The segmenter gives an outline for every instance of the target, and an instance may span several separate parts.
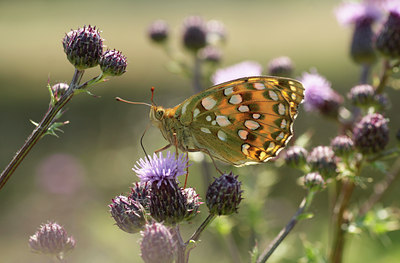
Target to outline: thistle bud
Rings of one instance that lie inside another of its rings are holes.
[[[76,69],[82,70],[93,67],[98,65],[101,56],[103,52],[103,40],[100,35],[99,32],[96,28],[89,26],[73,30],[66,34],[62,42],[63,42],[64,52],[65,52],[70,63],[74,65]]]
[[[345,157],[350,155],[354,150],[354,143],[352,139],[347,136],[343,135],[335,137],[331,142],[331,145],[332,149],[336,156],[341,157]]]
[[[379,33],[376,39],[376,48],[384,55],[390,58],[400,58],[400,9],[397,2],[393,1],[394,5],[389,11],[389,15],[387,19]]]
[[[366,106],[370,106],[374,101],[375,92],[374,88],[370,85],[366,84],[361,84],[363,85],[358,85],[353,87],[350,91],[348,95],[348,97],[354,105],[361,107]]]
[[[146,223],[145,211],[143,207],[140,203],[125,196],[120,195],[113,199],[112,200],[112,204],[108,206],[110,207],[110,212],[112,216],[116,222],[117,226],[122,230],[128,233],[136,233],[143,229],[143,228]]]
[[[290,77],[292,76],[294,67],[292,61],[289,57],[283,56],[282,57],[278,57],[271,60],[268,64],[268,74],[273,76]]]
[[[336,158],[333,151],[331,147],[325,146],[316,146],[310,153],[307,158],[307,161],[310,166],[312,171],[319,172],[322,176],[326,177],[330,177],[336,175]]]
[[[323,178],[319,173],[315,172],[311,173],[309,173],[304,176],[304,186],[310,190],[311,191],[318,191],[322,190],[325,185],[325,182]]]
[[[388,122],[382,115],[378,113],[373,113],[375,114],[370,114],[363,117],[360,122],[357,123],[353,129],[353,138],[356,147],[361,153],[365,154],[369,154],[376,153],[384,149],[387,144],[389,140],[389,129],[387,124]]]
[[[229,215],[233,213],[237,212],[238,206],[242,200],[241,193],[242,195],[241,187],[241,183],[237,179],[238,176],[234,176],[232,172],[228,174],[224,174],[217,178],[215,178],[214,182],[209,186],[206,195],[206,203],[209,210],[210,214],[219,215]]]
[[[222,54],[220,50],[213,46],[207,46],[201,50],[199,56],[205,61],[213,63],[219,63],[221,59]]]
[[[69,85],[65,83],[57,83],[51,87],[51,91],[53,95],[54,99],[56,102],[60,100],[63,95],[65,94],[69,87]]]
[[[119,76],[126,72],[127,62],[127,57],[123,56],[121,52],[114,49],[115,50],[109,50],[105,51],[101,58],[99,62],[101,70],[102,70],[105,75],[118,76]]]
[[[141,231],[142,239],[140,244],[141,250],[141,256],[145,263],[161,263],[159,262],[168,263],[172,263],[174,259],[174,255],[176,250],[172,235],[166,227],[162,223],[158,223],[154,222],[145,226],[145,230]]]
[[[149,38],[155,43],[164,43],[168,39],[168,35],[169,31],[167,23],[163,20],[156,20],[149,26],[148,33]]]
[[[167,225],[174,225],[184,220],[187,212],[186,207],[187,200],[181,189],[174,180],[170,180],[169,184],[162,184],[159,186],[155,183],[151,184],[150,205],[149,204],[150,215],[158,222],[162,222]]]
[[[75,246],[75,239],[71,236],[69,237],[66,231],[63,227],[58,224],[54,222],[48,222],[48,223],[41,225],[36,233],[29,238],[29,244],[31,248],[34,252],[52,255],[55,255],[60,258],[64,258],[64,254],[72,250]]]
[[[147,182],[138,182],[134,183],[130,193],[128,197],[129,199],[134,200],[140,203],[144,208],[146,212],[149,212],[149,208],[150,198],[149,200],[150,190],[149,183]]]
[[[284,157],[284,159],[287,165],[294,167],[292,168],[297,168],[301,169],[305,166],[307,162],[306,160],[308,153],[303,147],[297,146],[292,146],[286,150]]]
[[[183,31],[183,42],[184,46],[188,49],[196,52],[200,49],[205,47],[207,43],[206,40],[206,35],[207,31],[205,22],[201,17],[197,16],[190,16],[185,19],[183,26],[184,26]]]

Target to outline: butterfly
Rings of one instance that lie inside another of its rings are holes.
[[[264,162],[277,155],[280,150],[287,144],[293,134],[293,123],[298,112],[298,105],[302,102],[304,95],[304,87],[299,81],[282,77],[257,76],[240,78],[217,85],[192,96],[173,108],[165,108],[152,104],[150,112],[150,118],[154,126],[159,128],[163,136],[169,143],[165,148],[174,145],[184,152],[191,152],[200,151],[210,155],[211,157],[236,166],[240,166]]]

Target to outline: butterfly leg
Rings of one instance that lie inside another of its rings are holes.
[[[223,172],[218,168],[214,159],[211,154],[208,150],[209,149],[204,149],[203,151],[209,155],[212,161],[214,166],[218,172],[222,175],[223,175]]]
[[[187,185],[187,181],[189,172],[189,163],[188,163],[189,161],[188,152],[186,152],[186,161],[187,159],[186,173],[184,185],[184,189],[185,189]]]
[[[172,144],[169,144],[155,151],[155,153],[158,153],[169,148],[171,145]]]

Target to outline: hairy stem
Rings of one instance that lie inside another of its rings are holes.
[[[84,72],[85,71],[75,70],[75,73],[71,82],[70,86],[64,95],[53,105],[55,106],[50,106],[43,118],[37,126],[29,136],[23,145],[16,154],[6,167],[2,172],[0,176],[0,189],[2,189],[13,173],[26,156],[34,146],[41,138],[46,132],[50,126],[54,121],[57,115],[64,106],[70,101],[74,94],[75,89],[82,77]]]
[[[258,258],[256,262],[258,263],[262,263],[266,262],[280,244],[290,232],[294,227],[297,223],[299,219],[299,216],[308,208],[311,203],[312,200],[315,193],[314,191],[309,191],[307,195],[302,201],[300,204],[298,209],[294,215],[288,223],[279,233],[266,249],[263,252]]]

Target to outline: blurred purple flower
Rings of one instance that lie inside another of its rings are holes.
[[[168,184],[170,180],[176,180],[178,176],[185,174],[188,166],[186,157],[182,154],[175,158],[175,154],[171,154],[168,150],[166,158],[162,155],[161,151],[158,156],[154,152],[153,157],[149,156],[146,158],[141,158],[137,163],[132,169],[137,175],[140,178],[141,182],[150,182],[151,184],[156,183],[159,188],[162,183]]]
[[[345,26],[362,22],[366,21],[370,21],[372,22],[380,19],[382,14],[382,13],[379,7],[379,1],[364,1],[362,2],[343,2],[340,6],[335,9],[335,14],[337,19],[340,24]]]
[[[252,61],[245,61],[225,68],[221,68],[216,71],[211,78],[212,81],[214,85],[218,84],[235,79],[243,77],[252,76],[258,76],[262,74],[262,67],[259,63]]]
[[[54,154],[48,157],[41,162],[38,167],[36,173],[38,179],[39,185],[47,191],[51,193],[60,194],[73,194],[78,190],[82,183],[84,176],[85,172],[84,168],[75,157],[71,156],[71,155],[59,153],[60,154]]]
[[[315,71],[313,71],[310,73],[306,72],[302,74],[301,81],[305,88],[304,108],[308,111],[315,111],[317,110],[323,113],[330,113],[330,111],[335,111],[340,103],[342,98],[331,88],[331,83],[326,79]]]

